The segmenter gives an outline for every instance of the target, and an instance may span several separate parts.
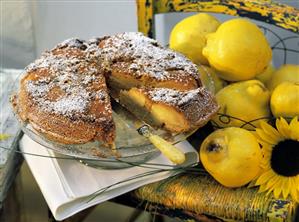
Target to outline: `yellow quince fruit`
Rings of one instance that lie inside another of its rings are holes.
[[[272,93],[270,101],[270,105],[272,113],[275,117],[288,117],[292,118],[296,116],[299,116],[299,81],[298,83],[288,82],[284,82],[275,87],[275,88]]]
[[[299,65],[288,64],[284,64],[286,65],[283,65],[273,73],[272,77],[269,82],[268,85],[269,90],[274,90],[274,88],[283,82],[290,82],[299,83]]]
[[[229,20],[221,24],[215,32],[207,35],[207,43],[203,50],[203,54],[208,60],[211,66],[220,72],[219,74],[221,78],[230,81],[237,81],[253,79],[258,74],[264,71],[268,65],[272,57],[272,51],[269,44],[261,30],[253,23],[245,19],[238,18]]]
[[[188,17],[184,19],[175,25],[170,34],[169,43],[170,48],[183,54],[192,61],[196,64],[208,64],[208,62],[202,54],[202,50],[206,43],[206,36],[207,34],[215,31],[218,27],[220,23],[216,18],[211,15],[204,13],[200,13],[195,15]]]
[[[221,129],[215,131],[208,136],[201,145],[200,150],[200,159],[204,167],[218,182],[227,187],[239,187],[244,185],[255,179],[261,170],[260,166],[262,158],[262,153],[256,138],[252,133],[244,129],[233,127]]]
[[[265,87],[263,83],[257,80],[248,80],[231,84],[225,87],[216,94],[216,98],[217,102],[220,106],[219,114],[214,116],[213,121],[214,124],[220,127],[243,127],[246,129],[253,130],[260,125],[261,122],[266,121],[265,119],[260,119],[262,118],[271,116],[269,105],[270,101],[270,94],[269,90]]]

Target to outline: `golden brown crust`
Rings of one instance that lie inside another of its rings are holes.
[[[109,144],[113,143],[115,136],[115,130],[109,96],[104,77],[96,66],[98,65],[88,58],[83,50],[86,48],[84,41],[70,40],[59,45],[51,51],[47,52],[38,60],[27,67],[27,72],[21,81],[20,91],[17,100],[17,109],[20,116],[23,121],[28,121],[35,129],[44,134],[49,138],[60,143],[69,144],[85,143],[94,140],[99,140]]]
[[[161,87],[184,90],[194,89],[202,85],[201,84],[197,68],[192,62],[182,55],[167,48],[163,47],[156,41],[147,37],[140,33],[124,33],[113,36],[106,37],[98,41],[101,53],[100,57],[104,62],[105,66],[103,67],[110,77],[116,79],[122,78],[126,80],[134,87],[144,86],[151,87]],[[130,88],[124,84],[126,89]]]

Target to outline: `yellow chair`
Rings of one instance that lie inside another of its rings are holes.
[[[278,26],[296,33],[299,33],[299,10],[287,5],[276,3],[270,0],[137,0],[138,20],[138,30],[146,35],[150,37],[155,37],[155,29],[154,27],[156,14],[172,12],[207,12],[218,13],[236,16],[241,16],[261,21]]]

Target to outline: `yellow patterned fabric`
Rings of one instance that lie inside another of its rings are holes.
[[[227,188],[219,184],[212,178],[208,175],[199,175],[185,174],[159,182],[144,186],[134,191],[134,195],[140,200],[162,205],[166,208],[173,209],[179,209],[181,213],[186,211],[195,214],[204,214],[217,217],[226,221],[271,221],[284,222],[293,220],[296,203],[291,200],[285,200],[279,199],[259,193],[257,189],[249,189],[246,187],[235,189]]]

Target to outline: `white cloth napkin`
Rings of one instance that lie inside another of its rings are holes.
[[[56,154],[35,142],[25,135],[20,142],[20,149],[25,153],[24,156],[32,173],[36,180],[45,198],[52,213],[56,220],[62,220],[75,214],[87,208],[113,198],[147,184],[164,179],[180,172],[181,170],[156,172],[161,169],[152,169],[141,167],[133,167],[122,169],[105,169],[93,168],[85,165],[76,160],[70,160],[50,158],[31,155],[28,154],[35,154],[47,156],[58,156]],[[178,143],[177,147],[185,153],[187,158],[185,165],[192,165],[198,161],[198,155],[195,149],[186,141]],[[160,155],[158,157],[148,162],[150,163],[173,165],[164,156]],[[125,182],[120,182],[145,173],[152,174],[144,176]],[[94,192],[110,187],[110,188],[94,197]]]

